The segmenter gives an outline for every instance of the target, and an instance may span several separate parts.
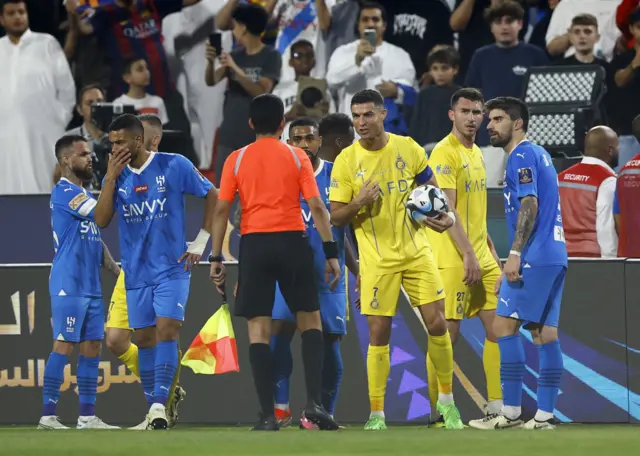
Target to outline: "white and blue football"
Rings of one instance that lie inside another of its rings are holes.
[[[433,218],[438,216],[441,211],[448,212],[448,206],[446,196],[442,190],[436,187],[429,185],[423,185],[415,188],[411,193],[406,203],[406,209],[409,216],[416,223],[422,224],[427,217]]]

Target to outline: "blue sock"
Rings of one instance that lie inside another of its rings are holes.
[[[139,347],[138,353],[138,357],[140,373],[140,379],[142,384],[145,397],[149,406],[154,403],[154,383],[155,371],[156,347],[146,348]]]
[[[501,364],[500,371],[503,394],[503,402],[505,407],[513,407],[520,409],[522,402],[523,381],[525,368],[525,358],[524,347],[519,333],[508,337],[497,338],[500,350]],[[508,416],[512,420],[519,416]]]
[[[155,376],[154,403],[158,403],[164,406],[168,400],[170,390],[177,370],[178,362],[178,342],[177,341],[166,341],[158,342],[156,347],[155,372]]]
[[[99,365],[99,357],[85,357],[80,355],[78,360],[77,377],[77,381],[79,393],[80,407],[80,416],[95,416],[95,410]]]
[[[341,347],[340,341],[332,341],[327,337],[325,337],[325,355],[322,374],[322,404],[328,413],[332,415],[334,414],[340,384],[343,372],[343,364],[340,347]]]
[[[57,403],[60,396],[60,388],[64,379],[64,370],[68,360],[68,356],[52,352],[49,357],[45,366],[44,374],[43,397],[43,403],[42,416],[55,416]]]
[[[539,346],[539,366],[540,370],[539,375],[537,397],[538,409],[545,412],[552,413],[554,412],[562,375],[564,370],[563,363],[562,354],[559,341],[556,341],[545,344]]]
[[[289,394],[290,378],[293,368],[293,362],[291,350],[291,340],[287,337],[275,335],[271,337],[271,348],[273,353],[274,367],[274,380],[275,384],[274,395],[274,400],[275,404],[289,404]]]

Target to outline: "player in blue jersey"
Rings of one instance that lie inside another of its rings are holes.
[[[501,380],[504,404],[501,412],[469,423],[472,428],[483,429],[523,428],[528,429],[555,429],[553,415],[563,370],[563,362],[558,333],[561,301],[568,262],[561,213],[557,174],[549,154],[545,149],[527,140],[526,135],[529,122],[529,112],[525,103],[516,98],[500,97],[487,102],[485,106],[489,116],[488,128],[491,142],[494,147],[502,147],[508,156],[503,187],[506,216],[512,246],[501,277],[496,286],[499,298],[494,327],[500,349],[501,361]],[[524,424],[521,415],[523,379],[526,366],[524,348],[519,331],[522,324],[530,333],[539,350],[539,374],[537,396],[538,410],[533,419]]]
[[[102,242],[100,231],[94,221],[95,199],[83,187],[83,183],[93,177],[92,154],[85,137],[73,135],[63,137],[56,142],[55,153],[61,168],[61,177],[51,193],[50,205],[55,254],[49,279],[54,345],[45,367],[43,391],[43,409],[38,429],[69,429],[58,421],[56,410],[64,377],[64,371],[75,344],[80,344],[80,354],[76,373],[80,404],[80,414],[77,424],[77,429],[118,429],[103,422],[95,415],[95,409],[99,367],[99,354],[104,332],[104,308],[100,278],[100,268],[103,263],[117,275],[119,270]]]
[[[350,271],[358,276],[357,262],[351,250],[345,248],[345,229],[332,227],[333,235],[338,247],[338,258],[342,273],[338,284],[333,293],[325,280],[325,263],[321,238],[315,227],[306,201],[301,200],[302,214],[310,244],[314,252],[314,260],[319,297],[321,318],[324,335],[325,349],[322,378],[322,405],[329,414],[333,416],[343,369],[340,347],[341,338],[346,334],[347,300],[344,270],[346,260]],[[289,408],[289,382],[293,367],[293,362],[290,345],[296,330],[296,320],[277,286],[272,316],[272,335],[271,343],[274,356],[275,415],[281,428],[291,425],[292,417]],[[318,157],[323,139],[319,136],[319,126],[317,121],[304,117],[293,121],[290,126],[288,144],[303,149],[309,157],[313,167],[318,188],[328,210],[329,206],[328,197],[333,164]],[[300,427],[304,429],[317,429],[317,426],[302,415]],[[346,146],[353,142],[354,135],[352,125],[350,141]]]
[[[144,132],[142,123],[135,115],[125,114],[115,119],[110,126],[109,134],[112,150],[100,197],[95,210],[96,223],[101,227],[107,227],[117,210],[129,323],[136,332],[140,377],[150,410],[147,417],[150,429],[167,429],[166,404],[178,365],[178,338],[188,300],[191,267],[199,262],[210,236],[213,212],[217,198],[217,190],[184,156],[148,151],[144,146]],[[203,227],[193,242],[187,246],[185,228],[185,193],[206,199]]]

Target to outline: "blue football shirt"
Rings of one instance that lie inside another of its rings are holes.
[[[103,249],[100,231],[94,221],[94,209],[97,203],[93,196],[83,188],[74,184],[65,178],[61,178],[52,191],[50,202],[51,219],[55,254],[49,280],[49,291],[51,296],[102,297],[100,274],[103,257]]]
[[[165,281],[190,277],[190,272],[184,270],[184,262],[178,264],[178,260],[187,249],[185,218],[185,193],[204,198],[213,186],[194,166],[190,161],[181,155],[166,153],[152,152],[146,163],[139,170],[127,166],[116,181],[114,198],[115,206],[114,210],[118,212],[122,264],[125,274],[125,288],[131,289],[160,284]]]
[[[538,200],[538,211],[532,234],[529,239],[521,254],[522,262],[531,266],[560,265],[567,266],[567,252],[562,221],[558,183],[558,177],[549,154],[544,148],[528,141],[522,141],[509,155],[506,168],[503,188],[506,216],[511,245],[514,238],[520,206],[520,200],[527,196],[535,196]]]
[[[316,227],[312,217],[311,212],[306,200],[302,199],[301,204],[302,215],[304,220],[306,232],[309,238],[309,242],[312,248],[314,256],[314,268],[316,272],[316,279],[319,293],[331,293],[329,285],[325,280],[325,264],[326,260],[323,248],[323,241]],[[328,211],[330,210],[329,194],[330,190],[331,174],[333,163],[327,161],[321,160],[319,165],[315,173],[316,180],[320,194]],[[338,258],[342,274],[335,291],[345,290],[345,229],[332,226],[333,236],[338,248],[339,256]]]

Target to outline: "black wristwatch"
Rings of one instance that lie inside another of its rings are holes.
[[[210,255],[209,254],[208,260],[210,263],[214,262],[218,262],[222,263],[224,260],[223,256],[221,255],[216,256]]]

